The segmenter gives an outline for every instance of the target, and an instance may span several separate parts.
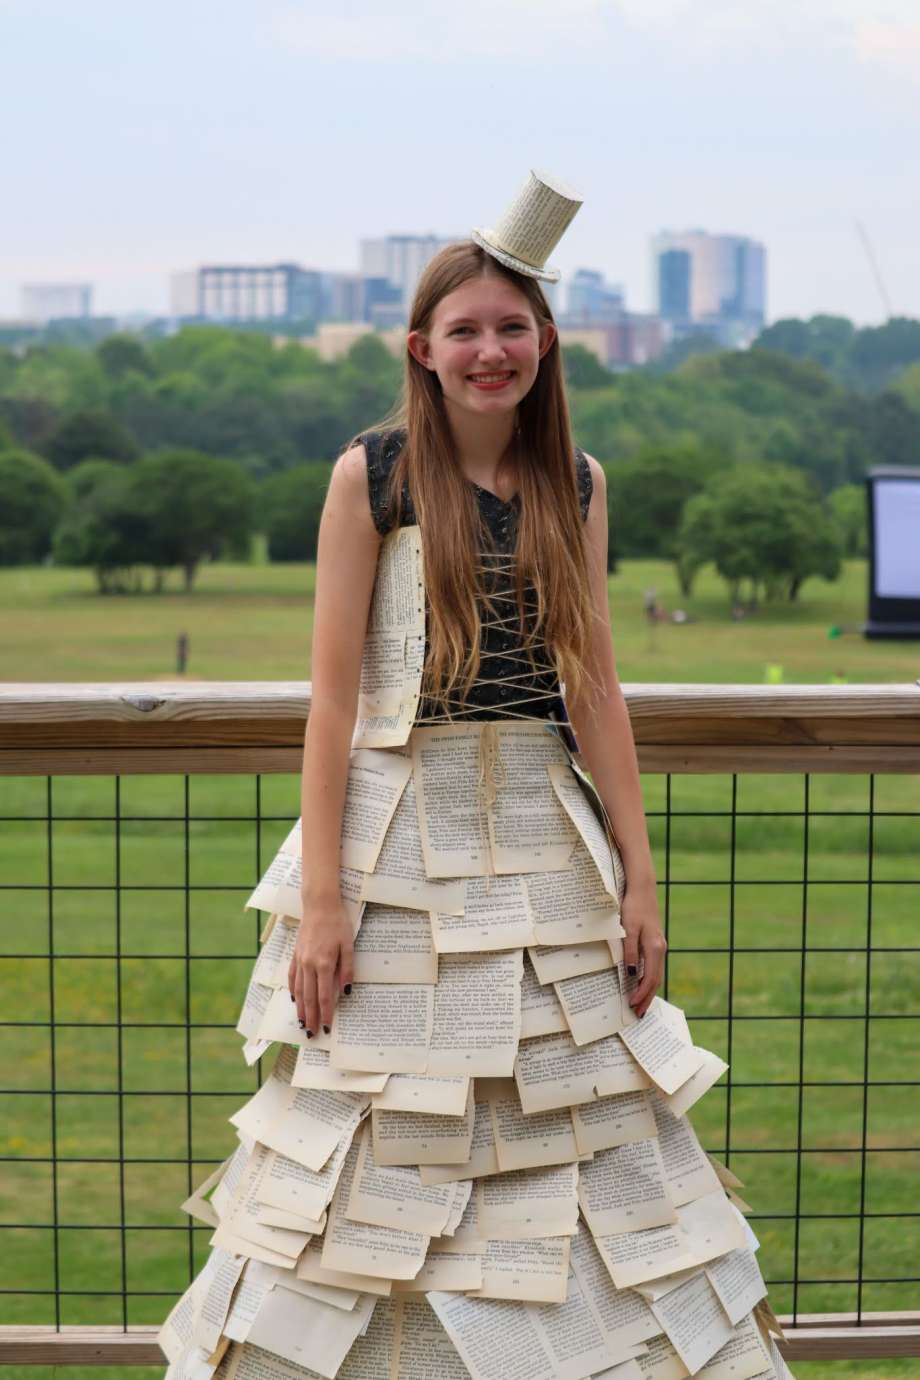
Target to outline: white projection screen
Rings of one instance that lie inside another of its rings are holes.
[[[920,469],[887,468],[871,470],[867,477],[870,562],[869,617],[864,633],[871,637],[920,638]]]

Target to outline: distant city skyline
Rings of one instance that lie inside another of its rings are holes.
[[[765,245],[770,259],[767,320],[829,312],[869,325],[885,319],[883,300],[857,224],[864,226],[895,315],[920,316],[920,189],[910,175],[920,132],[920,20],[914,0],[891,0],[868,17],[863,0],[778,0],[756,7],[718,0],[508,0],[498,9],[482,0],[442,10],[435,25],[421,0],[399,0],[385,8],[354,0],[342,11],[299,0],[124,6],[107,0],[0,0],[0,88],[14,139],[3,149],[7,215],[0,233],[0,317],[19,315],[21,287],[29,283],[92,282],[95,313],[168,312],[170,275],[202,263],[287,262],[344,273],[361,269],[361,241],[397,234],[449,236],[495,220],[531,166],[555,172],[586,199],[554,255],[565,276],[590,268],[623,287],[630,311],[655,309],[648,269],[650,239],[667,227],[749,237]]]

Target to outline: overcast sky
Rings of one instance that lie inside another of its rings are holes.
[[[0,100],[3,204],[0,216],[0,316],[17,315],[22,282],[87,279],[96,286],[96,311],[167,310],[169,273],[207,261],[297,261],[309,267],[357,268],[359,237],[399,232],[461,233],[494,222],[532,165],[573,184],[585,202],[552,258],[565,274],[581,266],[598,268],[624,287],[633,310],[652,308],[649,235],[662,228],[746,234],[768,247],[768,318],[833,311],[865,325],[885,319],[883,304],[855,223],[864,223],[895,313],[920,317],[920,4],[910,0],[393,0],[0,0]]]

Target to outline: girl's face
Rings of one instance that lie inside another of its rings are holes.
[[[557,337],[553,323],[547,323],[539,330],[527,297],[504,276],[480,275],[443,297],[435,308],[429,331],[410,331],[406,344],[415,358],[438,375],[447,404],[480,414],[512,412],[532,387],[537,376],[540,360]]]

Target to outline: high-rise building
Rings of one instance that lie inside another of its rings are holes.
[[[671,325],[672,334],[679,335],[692,328],[707,327],[725,345],[748,344],[764,326],[766,315],[765,289],[766,251],[762,244],[744,236],[709,234],[701,229],[684,232],[663,231],[652,238],[652,262],[654,295],[659,315]]]
[[[403,309],[408,314],[417,283],[426,265],[442,248],[459,240],[460,236],[444,238],[433,235],[395,235],[362,239],[360,244],[361,272],[367,279],[384,279],[400,290]]]
[[[42,324],[58,319],[89,318],[92,314],[92,285],[85,283],[39,283],[21,286],[21,314],[24,319]]]
[[[622,286],[608,284],[603,274],[596,270],[582,268],[577,270],[568,282],[566,324],[575,327],[589,327],[595,324],[611,324],[620,319],[625,308],[625,295]]]
[[[318,320],[321,309],[321,274],[294,264],[283,263],[272,265],[207,265],[190,272],[172,275],[172,315],[211,321],[244,322],[263,320]]]

